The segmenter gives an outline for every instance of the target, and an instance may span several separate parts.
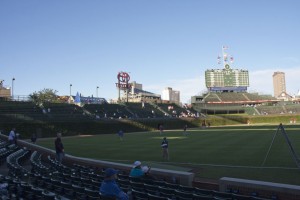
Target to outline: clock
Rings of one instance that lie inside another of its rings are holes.
[[[230,69],[230,67],[227,63],[225,66],[225,69]]]

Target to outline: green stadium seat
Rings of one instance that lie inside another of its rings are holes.
[[[233,192],[232,196],[232,200],[251,200],[251,196],[236,194],[235,194]]]
[[[232,198],[232,193],[221,192],[217,191],[213,191],[213,194],[211,194],[215,197],[217,197],[221,199],[227,200],[231,200]]]
[[[209,195],[195,194],[193,194],[193,200],[212,200],[215,198],[213,196]]]
[[[170,200],[166,197],[164,197],[157,195],[153,195],[155,194],[148,193],[148,200]]]
[[[194,191],[195,193],[196,194],[209,196],[212,196],[213,192],[213,190],[204,189],[196,188],[195,189]]]

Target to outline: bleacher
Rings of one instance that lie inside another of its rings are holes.
[[[73,199],[86,200],[107,199],[99,193],[99,187],[104,178],[104,168],[100,169],[79,164],[75,164],[68,166],[59,163],[49,155],[43,155],[36,151],[32,152],[25,148],[18,148],[18,150],[10,154],[7,158],[9,173],[0,175],[0,182],[3,186],[2,190],[8,193],[2,193],[2,198],[13,199]],[[138,178],[130,177],[125,171],[119,171],[117,182],[123,191],[130,195],[130,199],[137,200],[190,200],[213,199],[225,200],[234,199],[245,199],[270,200],[278,197],[274,195],[267,198],[258,196],[258,192],[246,195],[238,193],[238,189],[234,191],[230,188],[226,191],[213,190],[184,185],[174,182],[169,182],[158,177],[150,177]],[[27,159],[29,164],[25,165]]]
[[[43,105],[42,111],[45,117],[44,116],[44,120],[57,121],[74,121],[89,120],[93,117],[86,114],[82,108],[74,104],[58,103],[47,103]]]
[[[101,118],[130,118],[132,117],[132,113],[129,112],[124,105],[120,104],[85,104],[84,107],[84,109],[88,110],[89,112],[99,116]]]
[[[184,116],[189,117],[196,116],[196,111],[195,111],[191,108],[185,108],[181,107],[174,103],[166,104],[168,103],[158,103],[157,106],[170,116],[173,117],[179,117]]]
[[[27,102],[9,101],[0,101],[0,118],[2,122],[10,121],[12,117],[13,118],[21,120],[31,120],[38,119],[40,120],[44,118],[43,114],[41,109],[31,102]]]
[[[300,113],[300,104],[291,104],[289,105],[285,105],[284,107],[287,113],[292,114]]]
[[[273,97],[269,95],[259,95],[254,93],[238,92],[232,92],[212,93],[213,92],[209,93],[204,97],[205,102],[240,102],[244,101],[245,103],[249,102],[258,101],[273,101],[277,102],[279,100],[277,100]]]
[[[244,93],[245,96],[251,101],[257,101],[261,100],[266,101],[278,101],[277,99],[269,95],[260,95],[253,93]]]
[[[217,93],[209,93],[204,97],[204,101],[207,102],[221,102],[221,100],[218,95]]]
[[[242,101],[245,101],[250,100],[243,95],[245,93],[240,93],[232,92],[230,93],[218,93],[218,95],[221,100],[221,101],[226,102]]]
[[[144,107],[143,108],[141,103],[128,103],[130,102],[126,103],[125,104],[129,110],[133,113],[134,113],[135,118],[154,118],[163,117],[165,116],[164,113],[157,108],[148,103],[144,103]]]
[[[275,106],[264,106],[260,105],[262,106],[257,106],[256,108],[261,115],[277,114],[284,114],[286,113],[283,107],[284,106],[273,105]]]

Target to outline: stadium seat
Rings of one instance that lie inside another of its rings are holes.
[[[194,194],[204,195],[208,196],[212,196],[213,192],[214,191],[205,189],[195,188],[194,192],[196,193]]]
[[[168,188],[163,187],[159,186],[159,190],[160,196],[166,197],[171,199],[174,198],[175,194],[174,193],[174,189]]]
[[[155,185],[150,184],[146,184],[145,182],[144,186],[144,190],[145,189],[147,193],[155,195],[159,195],[159,187]]]
[[[193,187],[186,186],[180,185],[179,186],[177,189],[180,191],[187,192],[194,192],[195,188]]]
[[[268,198],[256,197],[251,197],[251,200],[272,200]]]
[[[162,186],[164,187],[166,183],[165,181],[155,180],[153,180],[153,185]]]
[[[61,181],[61,186],[63,189],[62,195],[67,197],[68,198],[72,199],[73,197],[74,199],[74,194],[75,196],[72,185],[68,182]]]
[[[175,189],[178,189],[179,187],[179,185],[177,184],[170,183],[166,182],[164,187]]]
[[[176,196],[176,199],[180,198],[183,199],[193,199],[193,193],[189,192],[184,192],[177,190],[174,191],[174,192]]]
[[[72,184],[72,187],[76,197],[76,199],[84,199],[85,197],[85,188],[79,185]]]
[[[129,176],[125,174],[118,174],[118,176],[117,174],[118,178],[125,180],[129,180]]]
[[[56,198],[56,197],[55,193],[47,191],[43,191],[42,194],[43,199],[46,200],[55,200]]]
[[[129,176],[129,180],[135,182],[142,182],[142,179],[139,177],[135,177]]]
[[[33,196],[34,195],[36,199],[42,199],[43,195],[44,194],[42,194],[44,190],[40,188],[36,187],[33,187],[31,188],[33,192]]]
[[[215,198],[213,196],[209,195],[195,194],[193,194],[193,200],[212,200]]]
[[[251,200],[251,196],[242,195],[238,194],[234,194],[233,192],[232,197],[232,199],[235,200]]]
[[[130,185],[133,189],[140,190],[144,190],[144,183],[140,182],[130,181],[130,183],[129,181]]]
[[[161,196],[148,193],[148,200],[169,200],[167,197],[163,197]]]
[[[130,186],[130,181],[127,179],[118,178],[117,181],[119,185],[123,187],[127,187]]]
[[[132,194],[133,200],[147,200],[148,198],[148,194],[142,191],[137,191],[139,190],[132,189],[131,192],[132,190]]]
[[[115,197],[111,197],[105,196],[100,193],[100,199],[103,200],[116,200],[116,198]]]
[[[232,198],[232,193],[221,192],[217,191],[213,191],[213,196],[221,199],[228,200],[226,199],[231,200]]]
[[[85,190],[84,190],[88,200],[90,200],[93,199],[91,200],[100,199],[100,195],[98,190],[92,190],[85,188]]]

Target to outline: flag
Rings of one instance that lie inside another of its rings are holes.
[[[228,46],[223,46],[223,50],[227,50],[228,48]]]
[[[228,59],[226,52],[223,56],[224,56],[224,61],[227,61]]]

